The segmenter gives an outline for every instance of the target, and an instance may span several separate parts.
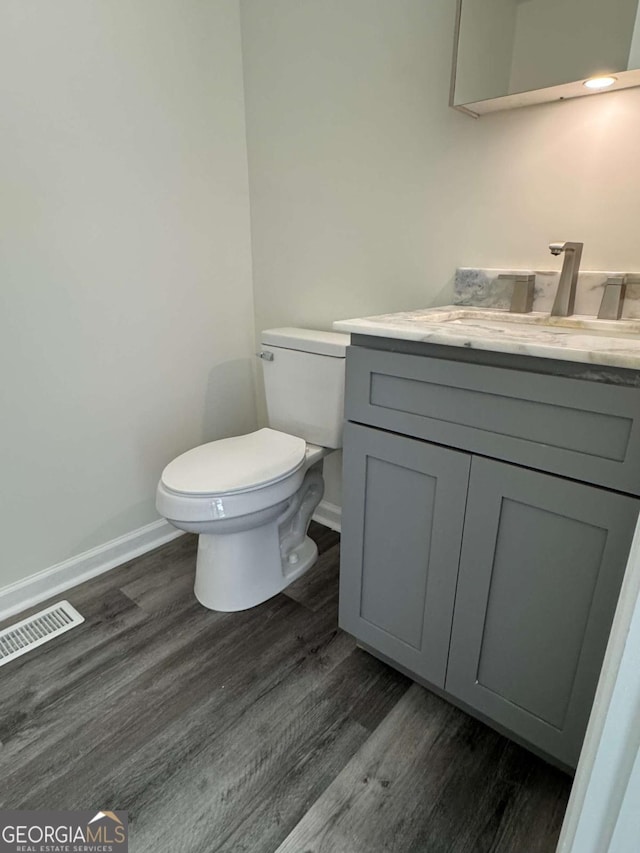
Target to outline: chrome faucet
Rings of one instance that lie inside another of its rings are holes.
[[[551,316],[568,316],[573,314],[577,283],[583,244],[578,242],[558,242],[549,244],[549,249],[553,255],[560,255],[563,251],[565,255],[553,306],[551,312]]]

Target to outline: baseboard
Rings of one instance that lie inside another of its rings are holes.
[[[0,589],[0,620],[7,618],[122,564],[181,535],[182,531],[176,529],[165,520],[161,519],[65,561],[57,564],[15,583]]]
[[[313,520],[328,527],[334,531],[341,532],[341,507],[327,501],[322,500],[318,506],[313,516]]]

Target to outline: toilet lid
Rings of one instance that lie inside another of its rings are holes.
[[[304,460],[306,444],[304,439],[267,428],[246,435],[214,441],[194,448],[176,458],[164,469],[161,479],[163,484],[172,491],[190,494],[227,494],[233,492],[249,490],[279,479],[298,468]]]

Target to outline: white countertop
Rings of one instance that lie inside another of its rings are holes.
[[[336,331],[491,351],[634,369],[640,369],[640,320],[634,319],[607,321],[584,315],[574,315],[568,318],[552,317],[547,313],[511,314],[506,311],[455,305],[435,308],[335,321],[332,326]]]

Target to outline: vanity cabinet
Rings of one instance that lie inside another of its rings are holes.
[[[470,465],[470,455],[424,442],[349,423],[345,427],[343,492],[344,518],[341,557],[340,621],[343,628],[432,684],[444,688]]]
[[[639,499],[618,487],[630,483],[640,414],[640,390],[584,380],[356,347],[348,349],[344,461],[340,625],[367,647],[499,728],[564,765],[575,767],[584,735],[638,513]]]
[[[582,744],[639,507],[635,498],[484,458],[473,456],[446,681],[446,691],[569,766],[575,766]]]

